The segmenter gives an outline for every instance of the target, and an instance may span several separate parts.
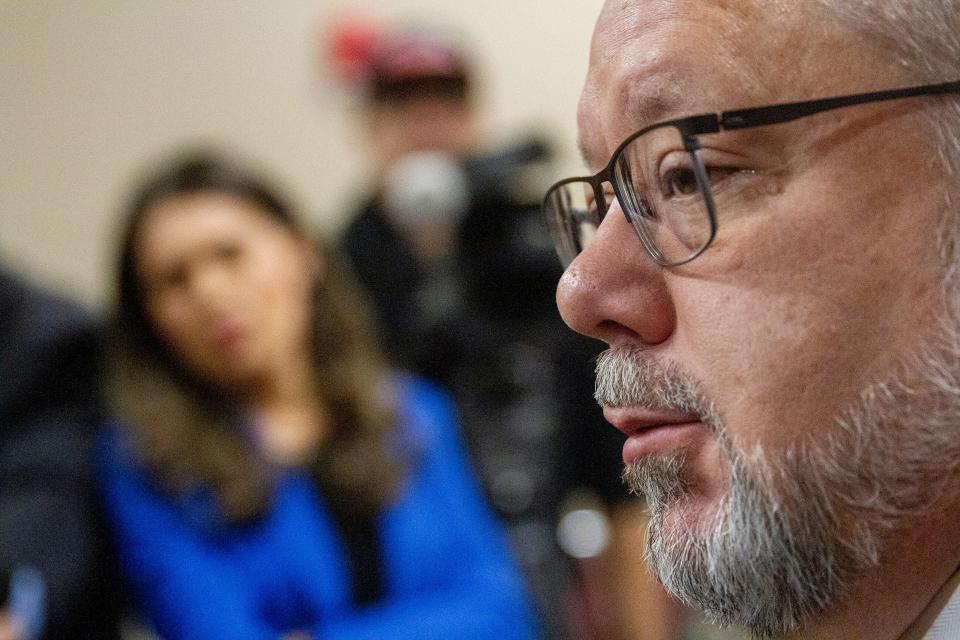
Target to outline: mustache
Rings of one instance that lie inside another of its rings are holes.
[[[642,407],[654,410],[667,410],[699,414],[706,424],[713,426],[719,424],[715,407],[705,396],[698,380],[671,364],[664,365],[656,360],[645,349],[634,347],[615,347],[606,350],[598,356],[595,369],[596,376],[594,396],[599,405],[606,408],[629,407]]]

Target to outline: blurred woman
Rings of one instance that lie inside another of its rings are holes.
[[[424,382],[388,371],[377,354],[356,292],[330,255],[318,249],[276,193],[261,180],[216,157],[196,157],[168,166],[139,190],[128,213],[120,248],[116,321],[111,340],[108,393],[119,421],[100,446],[102,483],[124,570],[139,607],[163,638],[234,639],[316,638],[321,639],[529,638],[535,635],[530,605],[499,528],[481,498],[459,442],[458,428],[445,395]]]

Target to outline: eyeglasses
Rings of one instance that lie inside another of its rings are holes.
[[[615,198],[647,253],[661,266],[672,267],[688,263],[703,253],[715,239],[718,228],[718,211],[722,211],[724,224],[759,207],[764,197],[776,189],[760,172],[737,166],[735,158],[705,157],[700,138],[728,130],[751,129],[751,144],[775,146],[771,125],[778,125],[823,112],[850,106],[912,97],[960,93],[960,81],[935,84],[690,116],[653,124],[632,134],[617,148],[606,167],[593,176],[569,178],[556,183],[546,193],[543,209],[558,254],[565,267],[590,243]]]

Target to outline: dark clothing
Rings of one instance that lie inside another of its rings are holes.
[[[381,333],[381,347],[397,365],[449,387],[451,370],[461,355],[459,351],[471,329],[460,325],[464,321],[462,292],[456,289],[461,279],[459,263],[447,261],[434,264],[421,263],[387,221],[376,199],[371,199],[362,207],[345,232],[340,247],[370,297]]]
[[[344,554],[351,578],[351,603],[357,607],[374,604],[383,600],[386,593],[383,566],[383,551],[377,514],[360,513],[346,500],[337,500],[334,492],[326,488],[318,479],[314,478],[315,489],[319,495],[327,496],[327,506],[331,520],[334,524],[344,545]]]
[[[6,600],[10,573],[19,566],[31,566],[41,572],[46,588],[45,638],[118,638],[113,573],[97,515],[88,451],[93,429],[99,422],[96,386],[97,341],[91,320],[77,306],[34,290],[0,271],[0,481],[0,603]]]

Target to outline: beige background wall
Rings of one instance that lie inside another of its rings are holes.
[[[333,0],[122,0],[0,0],[0,260],[47,284],[97,305],[107,300],[115,219],[132,180],[152,161],[183,144],[207,142],[236,151],[266,168],[289,190],[320,231],[333,235],[344,221],[344,208],[362,181],[364,159],[358,148],[361,134],[347,100],[319,71],[317,35],[328,21],[358,3]],[[490,143],[495,144],[532,128],[554,137],[563,156],[558,173],[579,168],[574,149],[576,100],[585,72],[590,31],[602,0],[383,0],[371,4],[383,18],[420,19],[453,27],[471,46],[483,71],[481,97]]]

